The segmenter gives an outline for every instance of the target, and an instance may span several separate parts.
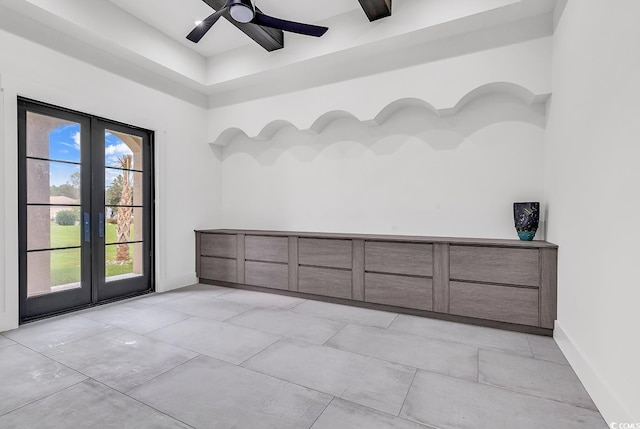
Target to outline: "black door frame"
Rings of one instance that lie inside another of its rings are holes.
[[[19,304],[20,324],[36,320],[153,292],[155,288],[155,215],[154,132],[146,129],[30,99],[18,96],[18,217],[19,239],[18,247],[19,255]],[[85,240],[84,228],[81,228],[82,269],[81,278],[82,287],[31,298],[27,298],[27,172],[26,117],[27,111],[72,121],[81,125],[81,141],[89,142],[81,152],[81,164],[92,168],[81,168],[81,183],[92,186],[81,186],[81,213],[90,213],[90,241]],[[106,293],[100,293],[104,283],[104,265],[97,256],[104,256],[104,249],[96,252],[100,244],[104,248],[104,239],[99,236],[99,217],[100,207],[104,208],[104,155],[101,163],[95,161],[98,157],[93,150],[98,142],[104,141],[104,127],[136,135],[143,138],[143,153],[145,177],[143,207],[149,212],[144,241],[144,277],[149,278],[145,283],[149,285],[142,290],[128,291],[131,283],[124,280],[110,282],[108,287],[113,289]]]

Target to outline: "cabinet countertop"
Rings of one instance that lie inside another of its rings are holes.
[[[210,234],[237,234],[278,237],[289,237],[329,239],[364,240],[373,241],[406,242],[434,244],[470,245],[475,246],[494,246],[535,249],[546,248],[557,249],[557,245],[549,242],[536,240],[532,241],[523,241],[515,239],[463,238],[465,237],[439,237],[419,236],[372,234],[331,233],[323,232],[311,232],[289,231],[232,229],[231,229],[210,229],[206,230],[196,230],[195,232]]]

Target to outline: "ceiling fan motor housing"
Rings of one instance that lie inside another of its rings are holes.
[[[236,21],[242,23],[246,23],[250,22],[254,19],[255,15],[255,6],[251,0],[227,0],[227,7],[229,7],[229,12],[232,18]]]

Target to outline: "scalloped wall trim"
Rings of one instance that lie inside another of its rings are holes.
[[[282,119],[269,122],[256,136],[250,136],[240,128],[234,127],[225,130],[210,144],[218,146],[226,146],[238,137],[243,137],[258,141],[269,141],[275,136],[277,132],[286,127],[295,127],[300,131],[312,134],[322,133],[326,128],[334,122],[341,119],[354,119],[371,126],[378,126],[383,124],[401,110],[409,108],[421,108],[433,114],[441,117],[454,115],[458,113],[473,101],[486,96],[498,94],[510,96],[529,105],[545,103],[551,94],[534,94],[526,88],[518,84],[506,82],[495,82],[480,86],[469,92],[458,101],[453,107],[438,109],[426,101],[416,98],[403,98],[390,103],[379,112],[373,119],[363,120],[348,111],[340,110],[330,111],[318,117],[308,129],[302,130],[290,121]]]

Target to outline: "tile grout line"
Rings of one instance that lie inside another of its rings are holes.
[[[415,381],[418,371],[418,369],[416,368],[413,375],[411,382],[407,391],[404,398],[397,416],[398,417],[400,418],[400,414],[401,414],[404,407],[407,399]]]
[[[304,303],[310,301],[307,299],[302,299],[302,301],[292,307],[291,307],[286,310],[290,311],[293,310]]]
[[[195,429],[194,427],[186,423],[181,420],[166,413],[156,408],[137,399],[127,394],[114,389],[99,381],[92,378],[92,380],[108,389],[112,390],[130,399],[135,401],[143,406],[153,410],[163,415],[168,417],[173,420],[174,420],[183,424],[189,428]]]
[[[554,363],[560,365],[567,366],[571,367],[571,365],[569,364],[561,350],[560,351],[561,354],[564,360],[564,362],[559,362],[555,360],[547,359],[541,357],[537,357],[532,344],[531,341],[531,334],[527,335],[527,339],[533,358],[534,359],[540,361]],[[557,346],[553,337],[549,337],[554,343]]]
[[[0,417],[3,417],[15,412],[23,408],[36,403],[71,388],[76,386],[87,381],[89,377],[86,378],[66,387],[51,393],[29,402],[18,407],[3,414],[0,414]]]
[[[265,330],[251,326],[247,326],[236,323],[232,320],[248,312],[256,310],[265,310],[265,308],[255,308],[253,309],[220,322],[221,323],[226,323],[236,327],[247,329],[254,330],[261,333],[278,336],[282,339],[287,339],[305,342],[311,344],[320,346],[325,344],[328,340],[334,336],[341,330],[344,328],[344,324],[334,333],[326,340],[322,343],[312,342],[308,339],[297,336],[290,336]],[[340,322],[334,321],[327,319],[323,319],[317,318],[315,319],[336,323],[342,323]],[[269,311],[281,311],[277,310],[267,309]],[[283,312],[287,312],[287,310],[282,310]],[[299,313],[291,313],[294,314],[299,315]]]
[[[235,326],[239,326],[230,321],[235,318],[243,315],[252,311],[262,309],[259,307],[253,307],[251,308],[243,311],[239,313],[232,316],[226,318],[222,320],[217,320],[221,323],[227,323],[231,324]],[[263,332],[265,331],[260,331]]]
[[[273,342],[267,345],[249,357],[238,364],[232,364],[240,367],[245,368],[243,365],[250,360],[256,357],[264,352],[268,349],[280,342],[284,340],[287,340],[288,338],[283,336],[279,336],[280,338]],[[257,331],[260,332],[262,331]]]
[[[342,398],[338,398],[339,400],[344,401],[359,407],[365,408],[375,413],[379,413],[394,419],[398,419],[404,422],[407,422],[415,424],[426,429],[441,429],[436,427],[429,424],[429,425],[403,417],[373,408],[369,406],[365,405],[359,404],[350,400]]]
[[[330,337],[323,343],[319,345],[322,346],[324,346],[336,349],[326,344],[330,341],[346,328],[351,323],[344,323],[344,325]]]
[[[85,377],[87,377],[82,381],[86,381],[86,379],[93,379],[90,376],[63,363],[58,361],[52,357],[46,355],[42,353],[27,346],[17,343],[18,344],[14,344],[28,349],[46,359],[56,364],[60,365],[69,370],[77,373]],[[61,390],[65,390],[67,388],[65,388]],[[86,338],[90,338],[92,337],[88,337]],[[69,344],[71,343],[66,343]]]
[[[187,360],[163,372],[140,384],[129,389],[125,392],[119,392],[133,399],[136,399],[129,395],[129,392],[142,386],[156,379],[161,376],[182,366],[202,356],[202,354],[197,353],[194,357]],[[113,389],[117,391],[114,387]],[[106,386],[109,387],[111,386]]]
[[[332,395],[332,397],[331,399],[324,408],[321,413],[319,413],[315,420],[312,422],[308,429],[312,429],[313,427],[317,422],[320,418],[332,404],[336,397]]]
[[[457,341],[454,339],[445,339],[432,337],[411,332],[405,330],[395,329],[390,329],[391,325],[385,330],[391,333],[398,333],[412,336],[433,341],[438,341],[453,344],[461,345],[478,348],[482,348],[488,350],[498,351],[519,356],[522,356],[530,358],[534,358],[534,354],[530,352],[530,356],[521,354],[516,351],[512,349],[507,349],[489,346],[485,344],[472,343],[468,342]],[[531,348],[529,343],[527,338],[527,349],[531,352]],[[507,331],[497,330],[503,332],[511,332]],[[436,318],[431,320],[437,320]],[[491,327],[486,329],[492,329]]]
[[[341,352],[353,354],[364,357],[384,362],[391,364],[424,371],[437,374],[444,375],[454,378],[472,382],[468,379],[454,376],[450,376],[447,374],[428,369],[420,368],[410,365],[378,357],[365,354],[361,352],[346,350],[326,344],[318,345],[320,346],[330,348]],[[445,341],[435,340],[427,339],[433,341],[438,341],[448,343]],[[447,344],[461,345],[465,344],[449,343]],[[466,346],[471,348],[474,346]],[[298,340],[301,341],[305,342],[302,340]]]
[[[279,377],[271,374],[266,373],[256,369],[237,365],[226,362],[227,364],[237,366],[242,369],[250,371],[257,374],[295,386],[307,390],[336,398],[335,394],[325,392],[314,388],[310,387],[288,380]]]
[[[332,396],[335,398],[353,403],[359,406],[365,407],[394,417],[400,417],[393,414],[361,404],[342,398],[343,393],[351,386],[347,386],[341,394],[337,396],[335,394],[323,391],[288,380],[272,374],[267,373],[257,369],[239,365],[235,365],[244,369],[290,384],[323,394]],[[386,361],[372,357],[344,351],[337,349],[333,349],[335,350],[356,355],[367,358],[405,367],[413,370],[414,374],[410,385],[405,396],[405,401],[408,393],[417,373],[420,369],[413,367],[388,361]],[[265,351],[265,349],[242,363],[242,365],[252,358]],[[283,337],[278,342],[287,340],[289,338]],[[308,343],[314,346],[318,346],[322,347],[322,345]],[[277,342],[267,347],[268,348],[276,344]],[[439,373],[434,373],[437,374],[444,375]],[[456,379],[456,377],[450,377]]]
[[[575,404],[558,399],[541,396],[534,394],[521,391],[514,388],[510,388],[506,386],[497,385],[487,382],[482,382],[477,384],[481,385],[486,386],[494,388],[513,393],[521,394],[530,397],[546,400],[565,405],[590,411],[600,413],[596,405],[596,409],[589,408],[585,406]]]
[[[188,315],[190,314],[185,314],[187,317],[184,319],[177,321],[171,323],[165,326],[157,328],[140,335],[146,336],[162,329],[164,329],[175,325],[192,319],[198,316]],[[154,337],[149,337],[152,338]]]
[[[104,329],[100,332],[93,333],[86,336],[83,336],[61,344],[58,344],[52,347],[49,345],[50,348],[48,350],[54,349],[58,347],[67,345],[82,340],[88,339],[111,331],[115,329],[120,329],[118,327],[93,320],[86,318],[86,319],[100,324],[109,329]],[[35,349],[17,340],[12,340],[14,339],[8,338],[18,344],[31,350],[44,356],[46,356],[42,352]]]
[[[382,329],[388,330],[393,325],[395,321],[399,318],[400,314],[396,314],[395,316],[388,325],[384,328]]]
[[[528,334],[526,338],[529,348],[530,352],[534,359],[536,358],[535,353],[533,349],[533,347],[531,343],[529,335]]]

